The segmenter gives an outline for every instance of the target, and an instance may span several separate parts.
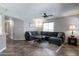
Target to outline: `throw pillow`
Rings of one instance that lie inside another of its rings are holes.
[[[62,37],[62,33],[60,31],[58,34],[58,37]]]

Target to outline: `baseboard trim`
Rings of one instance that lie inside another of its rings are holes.
[[[63,44],[56,50],[56,53],[59,52],[60,49],[62,48]]]
[[[0,53],[4,51],[6,48],[7,47],[5,47],[1,49],[0,52]]]

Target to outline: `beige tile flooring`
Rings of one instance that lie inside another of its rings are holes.
[[[44,42],[40,44],[36,43],[34,43],[30,42],[32,43],[21,40],[11,40],[11,39],[7,41],[7,49],[0,54],[2,56],[79,56],[79,46],[74,46],[66,44],[64,44],[64,46],[59,50],[61,51],[57,52],[56,51],[59,47],[58,46],[53,44],[49,44],[48,42]]]

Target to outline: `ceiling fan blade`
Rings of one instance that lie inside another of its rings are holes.
[[[47,15],[50,16],[54,16],[52,15]]]
[[[54,15],[48,15],[45,13],[44,12],[42,17],[46,18]]]

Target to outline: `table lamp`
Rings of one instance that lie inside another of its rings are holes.
[[[71,32],[71,36],[74,37],[74,32],[76,28],[75,25],[71,25],[70,24],[69,29]]]

